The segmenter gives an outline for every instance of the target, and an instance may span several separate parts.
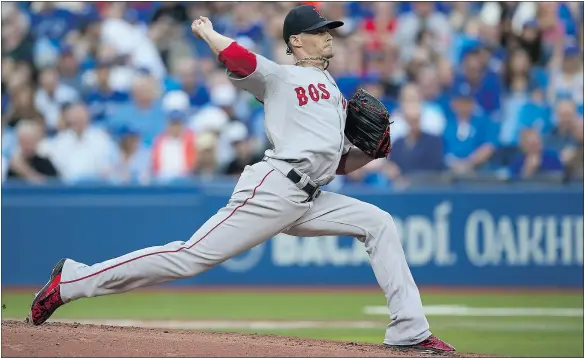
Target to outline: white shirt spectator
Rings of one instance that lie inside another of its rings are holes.
[[[226,124],[224,128],[219,137],[218,150],[218,162],[219,166],[223,167],[229,164],[235,157],[235,152],[232,145],[233,142],[245,139],[248,137],[248,131],[246,126],[242,122],[236,121],[231,121]]]
[[[119,152],[116,157],[112,165],[113,170],[112,171],[111,180],[116,183],[123,183],[136,182],[142,184],[147,184],[150,180],[151,158],[150,151],[145,148],[140,148],[128,158],[124,157],[123,153]]]
[[[574,102],[578,105],[582,105],[584,102],[584,71],[581,71],[573,76],[564,75],[560,69],[554,69],[551,75],[550,85],[551,89],[551,101],[556,102],[559,97],[567,95],[571,97]]]
[[[396,28],[395,39],[399,47],[402,60],[409,60],[416,45],[416,37],[422,26],[423,22],[419,15],[412,11],[398,17]],[[435,37],[434,49],[445,55],[450,47],[451,37],[452,37],[450,24],[446,16],[439,12],[434,11],[426,18],[425,23],[426,27]]]
[[[102,24],[101,37],[103,42],[114,47],[119,55],[129,55],[132,67],[137,68],[146,68],[158,79],[162,79],[166,74],[165,66],[155,45],[149,37],[137,28],[122,19],[110,18],[104,20]]]
[[[48,128],[51,129],[56,129],[59,120],[62,104],[76,102],[79,98],[78,94],[73,88],[63,84],[58,84],[54,92],[53,96],[50,96],[44,89],[40,88],[36,92],[34,101],[36,107],[44,117]]]
[[[197,133],[212,132],[216,133],[220,133],[225,125],[229,122],[229,117],[225,111],[220,108],[216,107],[212,105],[206,105],[191,118],[188,125],[190,129]]]
[[[80,137],[71,130],[66,130],[58,134],[53,140],[49,151],[51,160],[54,164],[64,180],[69,182],[88,179],[105,179],[110,173],[115,155],[115,144],[106,132],[98,128],[88,127]]]
[[[441,136],[446,126],[446,120],[441,110],[437,107],[427,104],[423,104],[421,111],[421,123],[420,121],[421,130],[429,134]],[[398,111],[391,116],[393,123],[391,126],[391,130],[392,140],[394,141],[401,137],[405,137],[409,132],[409,125],[403,117],[401,113]]]

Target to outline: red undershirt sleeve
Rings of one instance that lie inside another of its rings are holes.
[[[229,46],[219,53],[218,58],[221,63],[226,66],[229,71],[240,77],[246,77],[252,74],[257,69],[257,60],[256,55],[238,44],[234,41]]]

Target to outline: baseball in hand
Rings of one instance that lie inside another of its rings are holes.
[[[206,31],[213,30],[213,26],[210,20],[206,17],[200,16],[199,19],[194,20],[191,26],[191,29],[194,35],[198,37],[199,39],[203,39],[203,35]]]

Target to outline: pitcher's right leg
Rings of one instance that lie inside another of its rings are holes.
[[[377,281],[385,294],[391,320],[387,327],[384,343],[390,346],[395,346],[408,349],[412,348],[428,351],[444,353],[454,351],[454,348],[433,336],[429,329],[429,325],[425,316],[420,295],[407,263],[398,233],[391,215],[373,205],[337,193],[323,192],[315,201],[310,210],[287,230],[287,234],[307,237],[333,235],[353,236],[364,243]]]
[[[252,167],[248,167],[242,175],[229,204],[212,217],[186,242],[176,241],[163,246],[152,247],[136,251],[123,256],[89,266],[69,259],[64,261],[58,271],[53,270],[50,281],[36,296],[31,309],[31,320],[33,324],[42,324],[62,303],[81,298],[120,293],[134,289],[197,275],[232,257],[261,243],[281,231],[303,215],[310,205],[302,202],[306,195],[295,187],[287,178],[275,171],[265,163],[258,163]]]

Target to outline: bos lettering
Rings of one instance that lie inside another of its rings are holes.
[[[299,106],[303,106],[307,104],[310,97],[311,101],[317,102],[321,99],[330,99],[330,92],[326,89],[326,85],[322,83],[318,83],[317,85],[311,84],[306,88],[302,87],[298,87],[294,89],[296,93],[299,105]]]

